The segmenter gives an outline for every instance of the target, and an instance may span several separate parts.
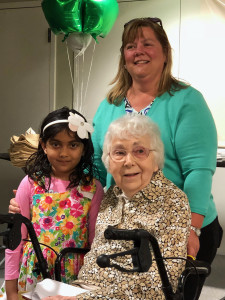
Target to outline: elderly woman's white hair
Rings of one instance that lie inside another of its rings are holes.
[[[164,148],[162,140],[161,141],[160,131],[156,123],[155,123],[148,117],[143,115],[137,114],[127,114],[111,123],[105,136],[103,147],[103,151],[102,160],[107,170],[109,166],[109,154],[112,144],[112,140],[116,138],[123,139],[129,139],[131,135],[136,138],[146,135],[148,135],[150,139],[151,143],[151,149],[154,149],[153,153],[155,162],[161,170],[164,164]]]

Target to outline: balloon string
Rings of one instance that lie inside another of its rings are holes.
[[[79,111],[79,100],[80,90],[79,92],[80,86],[80,78],[79,74],[80,74],[79,72],[80,68],[80,64],[79,57],[75,56],[75,53],[74,55],[76,63],[76,71],[77,85],[77,89],[76,104],[76,110]]]
[[[88,75],[86,87],[84,95],[84,101],[86,101],[86,97],[88,88],[89,81],[92,67],[94,55],[96,45],[96,41],[94,41],[94,43],[92,55],[90,66],[89,70],[89,74]]]
[[[86,99],[87,93],[92,67],[95,49],[96,45],[96,41],[94,41],[94,43],[91,60],[86,86],[85,91],[83,94],[84,84],[84,67],[85,61],[84,52],[82,55],[82,65],[80,63],[80,56],[73,53],[74,67],[74,71],[72,72],[71,62],[69,54],[67,40],[66,42],[67,55],[68,59],[70,72],[72,84],[73,92],[72,100],[73,106],[73,108],[83,114],[87,107],[83,107],[83,103]],[[80,73],[79,71],[82,66],[81,74],[82,74],[81,79],[80,77]],[[75,90],[75,79],[76,81],[76,93]],[[81,85],[80,83],[81,80]]]
[[[71,66],[70,58],[68,48],[67,39],[66,42],[66,46],[67,54],[69,65],[70,72],[71,78],[73,88],[74,90],[74,79]]]
[[[83,115],[84,111],[82,111],[83,103],[83,93],[84,77],[84,52],[82,55],[83,60],[82,61],[82,68],[81,83],[80,98],[80,105],[79,110]]]

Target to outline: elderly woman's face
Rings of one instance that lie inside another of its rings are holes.
[[[109,171],[112,175],[116,183],[123,191],[128,197],[132,197],[136,193],[148,185],[152,177],[153,173],[157,171],[158,167],[155,162],[153,151],[148,150],[155,150],[151,148],[151,144],[150,139],[148,135],[143,136],[138,138],[132,136],[128,139],[122,139],[116,138],[112,140],[109,158]]]

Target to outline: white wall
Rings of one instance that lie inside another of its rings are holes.
[[[10,138],[14,135],[19,136],[24,133],[30,126],[37,132],[41,121],[48,112],[53,109],[51,98],[51,83],[50,79],[51,67],[51,45],[48,41],[48,25],[44,16],[40,5],[40,1],[32,1],[32,4],[16,3],[0,4],[0,39],[1,43],[0,52],[0,99],[1,103],[0,110],[0,152],[4,153],[8,151],[10,144]],[[25,174],[20,168],[15,167],[8,161],[0,159],[0,166],[1,213],[8,213],[8,204],[10,199],[13,195],[12,190],[17,188],[19,183]]]

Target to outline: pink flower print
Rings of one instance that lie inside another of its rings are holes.
[[[47,217],[45,217],[40,220],[40,225],[43,229],[47,230],[53,227],[54,225],[53,218],[49,216]]]
[[[85,217],[84,216],[81,220],[80,228],[82,228],[80,229],[86,228],[87,222],[87,218]]]
[[[61,219],[61,217],[57,215],[56,218],[57,221],[60,221]]]
[[[77,189],[73,189],[71,193],[71,196],[73,199],[80,200],[78,199],[83,198],[83,194],[79,193]]]
[[[27,281],[29,284],[33,284],[33,280],[32,279],[28,277],[27,280]]]
[[[66,224],[66,228],[71,229],[72,229],[74,225],[73,224],[72,222],[67,222]]]
[[[37,187],[35,190],[35,193],[37,194],[41,194],[46,192],[45,191],[42,187],[38,186]]]
[[[39,236],[41,232],[41,229],[40,224],[36,223],[34,223],[33,226],[37,236]]]
[[[52,199],[50,196],[48,196],[45,198],[45,202],[49,204],[51,204],[53,200]]]
[[[82,190],[89,192],[91,191],[92,187],[89,185],[85,186],[82,186]]]
[[[62,244],[63,248],[67,248],[70,247],[75,248],[76,246],[76,244],[74,240],[73,239],[69,239],[71,240],[66,241]]]
[[[59,207],[62,208],[70,208],[71,207],[71,203],[70,199],[66,198],[68,199],[63,200],[59,202]]]
[[[74,216],[76,218],[80,216],[84,213],[83,206],[79,203],[75,203],[77,204],[73,204],[70,211],[70,215]]]
[[[41,211],[47,210],[51,210],[52,209],[53,201],[52,197],[48,196],[46,196],[43,200],[41,204],[42,205],[38,207],[42,210]]]
[[[61,228],[62,233],[65,235],[72,234],[74,230],[74,226],[73,222],[69,221],[68,221],[66,222],[65,222],[63,226]]]

